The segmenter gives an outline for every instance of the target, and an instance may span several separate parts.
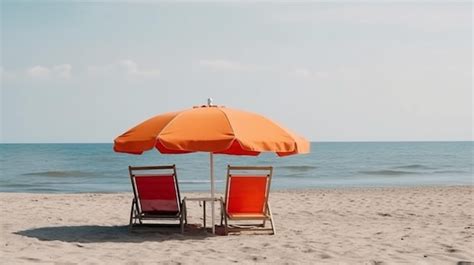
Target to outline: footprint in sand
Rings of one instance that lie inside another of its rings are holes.
[[[388,213],[383,213],[379,212],[378,214],[377,212],[377,215],[385,217],[391,217],[392,215]]]
[[[262,257],[258,256],[253,256],[251,257],[252,261],[257,262],[261,262],[267,259],[267,257],[263,256]]]
[[[240,250],[243,252],[254,252],[258,249],[252,247],[244,246],[245,247],[241,247]]]
[[[41,259],[28,257],[20,257],[20,259],[26,260],[30,262],[41,262]]]
[[[331,258],[331,256],[325,253],[324,253],[320,255],[321,259],[327,259]]]
[[[297,248],[293,245],[289,244],[284,244],[283,247],[287,248],[291,248],[292,249]]]
[[[459,251],[457,249],[451,248],[447,248],[446,251],[450,253],[453,253]]]

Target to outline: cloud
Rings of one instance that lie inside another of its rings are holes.
[[[296,77],[302,77],[306,78],[310,76],[311,74],[311,73],[308,69],[304,68],[296,68],[290,71],[290,75]]]
[[[71,72],[72,66],[69,64],[62,64],[64,65],[59,65],[55,66],[52,68],[52,72],[57,76],[61,78],[65,78],[66,79],[71,77]]]
[[[200,60],[199,65],[210,70],[215,71],[236,72],[257,73],[268,73],[280,75],[284,75],[296,78],[315,78],[319,79],[328,77],[328,72],[323,72],[313,71],[305,67],[294,67],[294,68],[271,65],[246,64],[235,61],[224,60],[220,59],[216,59],[214,60]]]
[[[38,65],[27,69],[27,75],[32,78],[39,79],[48,79],[52,78],[69,79],[71,76],[71,72],[72,66],[69,64],[64,64],[60,65],[56,65],[51,67],[49,67]]]
[[[149,69],[145,70],[143,69],[139,69],[138,65],[134,61],[128,60],[123,60],[119,62],[120,66],[126,70],[127,75],[136,77],[151,78],[155,78],[159,77],[161,73],[159,69]]]
[[[323,72],[313,71],[309,69],[305,68],[303,68],[297,67],[299,68],[295,68],[289,71],[289,75],[292,77],[299,78],[315,78],[319,79],[326,78],[329,76],[327,72]]]
[[[51,71],[49,68],[41,66],[38,65],[28,69],[27,72],[28,75],[33,78],[48,78],[50,77]]]
[[[159,78],[161,74],[160,70],[156,68],[147,69],[143,69],[135,62],[131,60],[127,59],[125,60],[121,60],[117,62],[111,64],[95,66],[91,66],[87,67],[87,72],[92,75],[97,76],[110,76],[114,77],[118,76],[122,76],[128,79],[138,79]]]
[[[201,60],[199,61],[199,65],[214,71],[218,71],[239,72],[254,72],[259,70],[263,70],[263,67],[260,67],[256,65],[250,64],[244,64],[239,62],[219,59],[215,59],[217,60]]]

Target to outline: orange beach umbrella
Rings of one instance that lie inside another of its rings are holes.
[[[209,98],[208,104],[181,111],[167,113],[153,117],[137,125],[115,139],[114,144],[114,151],[133,154],[141,154],[145,151],[155,148],[163,154],[175,154],[195,152],[210,152],[211,197],[214,198],[213,154],[246,155],[255,156],[263,152],[274,152],[281,156],[308,153],[310,149],[309,142],[302,137],[298,136],[274,122],[258,114],[242,111],[221,106],[212,105]],[[214,201],[212,201],[212,228],[214,233]]]

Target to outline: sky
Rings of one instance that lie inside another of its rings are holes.
[[[404,141],[473,140],[472,2],[363,3],[359,2],[253,3],[236,1],[227,3],[143,2],[137,3],[35,2],[1,1],[1,143],[112,142],[114,138],[145,119],[161,113],[179,110],[206,103],[211,96],[216,104],[263,114],[312,141]]]

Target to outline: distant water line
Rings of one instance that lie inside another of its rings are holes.
[[[217,177],[216,186],[221,192],[225,187],[225,170],[227,165],[274,165],[274,178],[272,182],[272,189],[328,188],[333,187],[369,187],[439,185],[473,185],[473,142],[407,142],[327,143],[313,142],[311,146],[312,150],[310,154],[281,158],[271,154],[263,154],[257,157],[215,155],[215,173]],[[199,153],[180,155],[163,155],[154,150],[141,155],[127,155],[113,152],[111,144],[0,144],[0,192],[35,192],[58,193],[95,192],[122,192],[131,190],[127,166],[132,165],[153,165],[176,164],[180,186],[182,191],[209,191],[209,165],[208,156],[204,153]]]

